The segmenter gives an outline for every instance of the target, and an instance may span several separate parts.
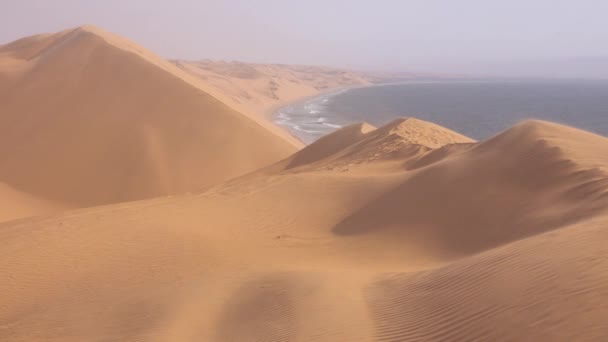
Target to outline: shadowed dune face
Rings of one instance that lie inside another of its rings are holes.
[[[52,217],[27,219],[0,224],[0,273],[9,275],[9,281],[0,283],[0,314],[0,340],[69,340],[290,341],[445,341],[458,340],[517,341],[521,340],[598,341],[608,337],[603,321],[608,313],[607,205],[606,198],[607,138],[545,122],[523,123],[487,141],[476,143],[422,122],[403,120],[377,129],[354,126],[338,132],[269,167],[216,186],[202,194],[158,199],[85,209]],[[410,134],[402,138],[404,122]],[[297,167],[288,166],[300,155]]]
[[[294,340],[297,335],[297,321],[293,300],[304,300],[304,294],[296,290],[300,285],[299,281],[290,282],[289,277],[278,275],[267,275],[255,280],[246,283],[240,288],[236,290],[226,304],[226,309],[217,328],[218,333],[217,341],[243,341],[248,340],[271,341],[285,341]]]
[[[373,127],[367,124],[356,124],[344,128],[333,134],[321,138],[304,149],[296,153],[291,159],[285,169],[291,169],[299,166],[311,164],[315,162],[331,156],[356,143],[360,140],[364,138],[366,133],[374,129]]]
[[[323,169],[346,169],[350,166],[363,165],[382,160],[406,160],[411,163],[428,152],[436,148],[447,147],[454,144],[465,145],[473,142],[474,140],[439,126],[413,118],[402,118],[394,121],[378,129],[366,123],[350,125],[322,138],[296,153],[285,161],[278,164],[285,169],[295,169],[302,166],[298,171],[309,171],[314,168]]]
[[[452,148],[452,155],[445,151],[442,159],[418,169],[399,186],[354,213],[335,226],[334,232],[344,235],[381,233],[388,229],[408,243],[436,244],[436,249],[456,256],[465,255],[588,218],[605,209],[608,202],[608,178],[603,170],[578,165],[558,146],[553,146],[539,135],[523,141],[517,132],[510,132],[511,137],[497,137],[506,140],[498,145],[492,140],[476,146],[468,147],[462,152]],[[463,234],[461,229],[475,229],[475,234]]]

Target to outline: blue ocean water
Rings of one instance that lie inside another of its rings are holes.
[[[380,126],[398,117],[415,117],[436,123],[478,140],[490,137],[523,120],[533,118],[562,123],[608,136],[608,81],[569,80],[565,81],[526,80],[522,81],[424,81],[341,90],[285,107],[275,113],[275,122],[284,126],[303,141],[309,143],[338,128],[352,123],[366,121],[376,126]]]

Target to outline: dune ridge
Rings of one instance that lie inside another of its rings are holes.
[[[355,124],[345,127],[316,141],[275,166],[286,164],[282,167],[288,169],[303,166],[310,168],[319,163],[323,169],[355,166],[379,159],[391,159],[408,157],[408,161],[413,161],[413,155],[423,155],[427,152],[444,146],[448,148],[453,145],[474,143],[472,139],[437,125],[414,118],[399,118],[377,129],[367,123]]]
[[[92,26],[85,26],[52,34],[33,36],[0,46],[0,182],[26,197],[35,199],[37,204],[26,210],[6,209],[26,215],[41,214],[57,208],[78,208],[197,191],[277,161],[296,151],[297,146],[244,114],[238,112],[203,90],[204,84],[163,59],[127,40]],[[13,197],[3,198],[3,203],[20,202]],[[20,216],[11,214],[0,218],[4,220]]]
[[[401,119],[377,129],[366,124],[351,125],[325,137],[278,163],[218,185],[202,193],[111,205],[0,224],[0,273],[8,275],[8,282],[0,282],[0,293],[9,294],[0,300],[0,340],[81,340],[332,341],[440,341],[463,340],[504,341],[526,340],[597,341],[608,337],[603,321],[608,313],[608,229],[608,138],[542,120],[524,122],[486,141],[477,142],[444,128],[416,119]]]

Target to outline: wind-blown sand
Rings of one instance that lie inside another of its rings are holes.
[[[442,127],[408,118],[377,129],[367,125],[352,125],[324,138],[279,163],[215,187],[204,193],[87,209],[50,217],[29,219],[0,226],[0,271],[8,280],[0,284],[0,338],[4,340],[289,341],[381,341],[506,340],[599,341],[607,338],[608,292],[608,234],[605,228],[608,217],[608,139],[557,124],[533,121],[523,123],[491,139],[478,143]]]
[[[481,143],[437,125],[412,118],[400,119],[378,128],[364,123],[345,127],[296,152],[296,148],[262,124],[220,102],[209,85],[117,37],[89,27],[31,38],[0,47],[0,130],[0,205],[5,219],[88,206],[98,206],[0,223],[0,341],[581,341],[608,340],[608,229],[608,138],[542,120],[525,122]]]

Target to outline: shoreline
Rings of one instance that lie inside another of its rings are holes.
[[[411,80],[394,82],[378,83],[373,83],[358,85],[336,87],[317,92],[317,93],[301,97],[281,103],[276,104],[269,108],[264,110],[261,114],[261,117],[275,127],[284,132],[294,139],[301,143],[303,147],[308,145],[308,144],[286,127],[277,123],[274,117],[277,112],[282,109],[288,107],[310,101],[316,98],[326,96],[336,92],[349,91],[354,89],[369,88],[397,85],[420,82],[434,82],[459,81],[461,80],[441,79],[413,79]]]
[[[277,123],[274,117],[277,112],[282,109],[288,107],[310,101],[316,98],[326,96],[336,92],[347,91],[354,89],[373,87],[384,85],[390,85],[390,83],[385,83],[381,84],[376,84],[358,85],[338,87],[327,89],[314,94],[301,97],[282,103],[277,104],[267,109],[262,113],[262,117],[267,121],[271,123],[272,125],[285,132],[291,137],[295,139],[301,143],[303,147],[309,145],[309,144],[305,142],[298,136],[294,134],[291,130],[284,126]]]
[[[291,100],[281,103],[276,104],[269,108],[265,110],[262,114],[266,119],[272,120],[272,116],[280,109],[300,103],[308,101],[318,97],[328,95],[334,92],[343,91],[341,90],[347,91],[353,89],[371,87],[377,86],[375,85],[357,85],[355,86],[351,86],[337,87],[324,90],[314,94],[304,96]]]

